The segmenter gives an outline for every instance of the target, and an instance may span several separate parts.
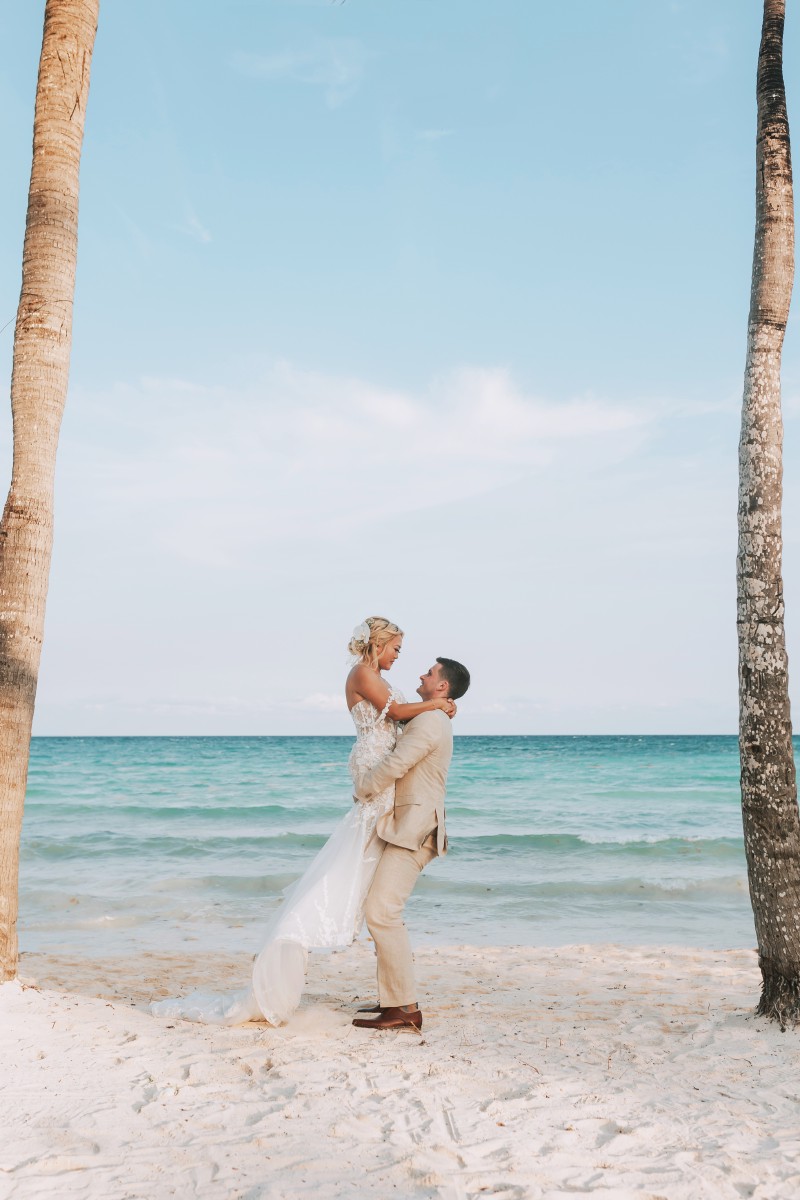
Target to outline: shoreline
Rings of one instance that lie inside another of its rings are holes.
[[[800,1185],[800,1040],[753,1016],[760,980],[754,951],[647,946],[416,947],[417,972],[425,1021],[422,1035],[358,1031],[350,1025],[353,1008],[374,998],[374,955],[364,941],[341,953],[311,955],[307,994],[293,1021],[277,1029],[259,1023],[228,1029],[153,1019],[142,1007],[151,998],[196,986],[234,988],[241,980],[242,956],[159,954],[103,961],[24,955],[20,981],[0,986],[0,1050],[4,1063],[8,1134],[0,1151],[0,1196],[39,1197],[160,1200],[166,1196],[260,1200],[358,1196],[466,1200],[478,1194],[507,1198],[560,1197],[589,1192],[653,1200],[794,1199]]]
[[[89,958],[78,952],[58,954],[25,951],[20,954],[18,976],[22,983],[39,989],[131,1004],[135,1008],[146,1008],[150,1001],[197,988],[220,992],[247,984],[248,966],[256,954],[245,952],[221,953],[182,946],[171,950],[157,950]],[[426,987],[426,978],[434,968],[434,981],[440,978],[435,968],[440,954],[450,959],[480,960],[484,955],[499,963],[524,965],[526,977],[547,962],[547,972],[567,972],[570,961],[576,964],[569,977],[579,984],[581,965],[594,971],[610,955],[619,970],[627,959],[634,966],[649,964],[658,979],[671,960],[697,962],[736,959],[742,970],[751,962],[753,978],[753,1000],[746,1011],[754,1010],[760,989],[756,947],[720,947],[666,942],[647,944],[612,941],[568,943],[451,943],[427,939],[423,932],[410,929],[421,994],[429,991],[428,1006],[435,1004],[436,986]],[[375,988],[374,955],[371,938],[364,934],[348,948],[309,951],[308,984],[300,1006],[303,1012],[320,1003],[337,1003],[334,989],[325,987],[325,980],[342,985],[341,1005],[346,1007],[350,991],[356,1000],[364,989],[371,995]]]

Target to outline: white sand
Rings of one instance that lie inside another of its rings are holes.
[[[199,979],[224,986],[232,964],[159,958],[99,964],[26,958],[21,972],[40,981],[38,990],[11,983],[0,987],[0,1061],[2,1065],[0,1196],[72,1198],[244,1198],[422,1197],[570,1197],[591,1191],[608,1198],[797,1200],[800,1195],[800,1031],[784,1033],[751,1015],[759,980],[754,953],[595,947],[499,949],[425,948],[416,955],[426,1013],[423,1035],[361,1032],[349,1024],[353,1003],[373,997],[374,960],[368,944],[340,955],[313,957],[308,998],[294,1020],[281,1029],[252,1025],[230,1031],[153,1019],[142,1008],[144,1001]]]

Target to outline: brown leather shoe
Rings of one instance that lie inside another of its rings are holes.
[[[406,1028],[420,1033],[422,1026],[422,1012],[418,1009],[409,1011],[401,1007],[390,1007],[380,1010],[379,1015],[373,1019],[354,1018],[352,1024],[360,1028],[384,1030],[389,1029],[399,1029]]]

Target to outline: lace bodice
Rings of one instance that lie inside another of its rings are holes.
[[[397,722],[387,716],[388,709],[393,702],[406,703],[400,692],[391,688],[389,696],[383,710],[379,712],[371,702],[364,700],[357,702],[350,711],[355,725],[357,737],[350,756],[349,764],[351,775],[355,782],[358,772],[370,769],[395,748],[401,729]]]

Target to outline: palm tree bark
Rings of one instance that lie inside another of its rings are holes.
[[[11,391],[13,423],[13,462],[11,483],[0,526],[0,982],[16,974],[19,847],[32,724],[43,633],[53,533],[53,491],[56,451],[68,380],[77,249],[79,172],[91,62],[100,0],[47,0],[35,106],[32,165],[23,253],[22,285],[15,330]]]
[[[782,569],[782,426],[780,380],[781,353],[790,304],[794,270],[794,222],[790,143],[782,65],[785,0],[765,0],[757,79],[756,227],[739,457],[739,543],[737,567],[741,789],[745,846],[762,979],[762,993],[757,1012],[778,1020],[783,1028],[800,1020],[800,826],[788,686],[788,662],[785,644]]]

